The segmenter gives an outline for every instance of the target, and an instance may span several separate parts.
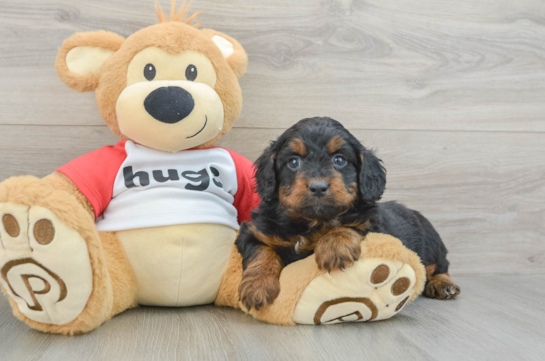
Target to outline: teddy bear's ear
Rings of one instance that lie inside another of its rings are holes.
[[[201,31],[215,43],[218,47],[237,77],[240,77],[245,74],[248,60],[246,52],[240,44],[233,38],[212,29],[202,29]]]
[[[100,72],[103,65],[121,46],[125,38],[113,33],[104,31],[95,32],[78,33],[65,40],[58,52],[56,62],[56,67],[58,75],[63,82],[72,88],[80,92],[93,91],[97,88]]]

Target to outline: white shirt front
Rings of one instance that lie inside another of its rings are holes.
[[[168,153],[152,149],[127,141],[125,145],[126,157],[118,171],[114,181],[111,201],[97,220],[98,231],[115,231],[180,224],[209,223],[223,224],[238,231],[237,210],[233,204],[237,188],[237,177],[236,166],[229,152],[221,148],[197,150],[188,150],[175,153]]]

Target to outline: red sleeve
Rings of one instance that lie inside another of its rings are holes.
[[[86,154],[75,159],[57,170],[65,175],[70,179],[93,206],[96,219],[100,216],[109,203],[112,197],[114,181],[120,168],[126,157],[125,145],[126,141],[122,141],[114,146],[105,146],[93,152]]]
[[[240,223],[251,220],[251,211],[259,206],[260,198],[256,192],[255,171],[254,165],[251,161],[235,152],[228,149],[222,148],[229,152],[235,164],[237,175],[237,180],[238,186],[234,201],[234,205],[238,212],[238,222]]]

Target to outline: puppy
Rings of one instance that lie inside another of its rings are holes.
[[[368,231],[389,234],[401,240],[405,246],[417,253],[426,267],[427,281],[424,293],[428,297],[440,299],[455,298],[461,290],[448,276],[447,251],[440,237],[429,221],[419,213],[395,202],[377,203],[384,191],[386,182],[386,173],[381,161],[338,122],[332,119],[318,117],[301,120],[290,128],[268,147],[255,163],[256,171],[257,191],[262,200],[252,215],[252,222],[242,224],[236,245],[243,259],[243,273],[239,291],[239,298],[247,309],[265,307],[273,302],[280,292],[279,276],[283,267],[293,262],[306,257],[314,252],[318,267],[329,271],[342,270],[353,265],[360,257],[361,243]]]

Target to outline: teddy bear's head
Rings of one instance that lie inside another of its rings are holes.
[[[159,150],[173,152],[193,148],[207,148],[231,129],[241,110],[242,104],[241,90],[237,79],[246,72],[247,56],[241,45],[231,37],[210,29],[200,29],[189,24],[195,15],[185,21],[181,21],[187,9],[182,8],[176,15],[171,9],[170,21],[166,21],[163,11],[158,7],[159,24],[142,29],[125,39],[114,33],[102,31],[75,34],[64,42],[57,55],[56,66],[60,79],[72,88],[81,92],[95,91],[99,111],[112,131],[122,139],[130,139],[140,144]]]

